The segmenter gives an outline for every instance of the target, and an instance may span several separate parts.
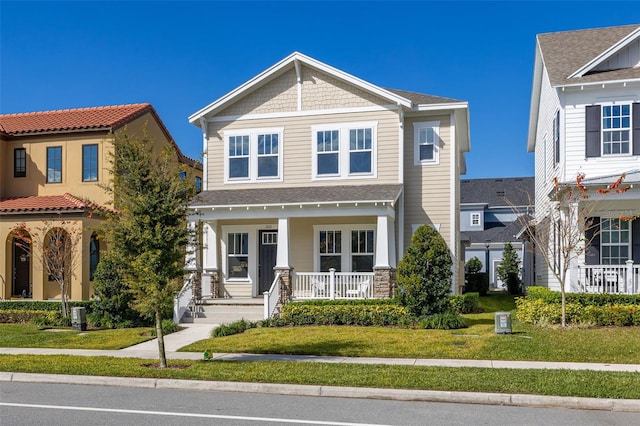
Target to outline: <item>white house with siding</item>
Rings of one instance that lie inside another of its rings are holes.
[[[585,236],[590,243],[586,251],[571,268],[571,275],[566,291],[602,291],[635,293],[640,292],[638,283],[640,256],[640,220],[626,221],[619,217],[637,215],[640,211],[640,112],[640,24],[623,26],[542,34],[537,36],[528,139],[528,152],[535,152],[536,205],[535,211],[538,222],[549,213],[549,198],[555,177],[561,183],[574,184],[579,173],[586,176],[585,184],[594,189],[612,184],[620,175],[625,174],[625,183],[633,186],[627,193],[603,196],[592,216],[597,232]],[[559,284],[540,257],[536,263],[536,283],[558,290]]]
[[[459,223],[459,176],[465,172],[464,154],[470,150],[467,102],[406,91],[382,88],[295,51],[263,72],[190,116],[190,122],[202,129],[204,158],[203,193],[191,204],[193,227],[199,221],[203,236],[201,264],[197,255],[189,265],[194,272],[203,274],[192,290],[196,297],[253,298],[269,291],[280,291],[281,298],[328,297],[391,297],[395,284],[395,268],[410,242],[413,231],[422,223],[436,227],[447,242],[454,262],[453,292],[458,290],[463,278]]]

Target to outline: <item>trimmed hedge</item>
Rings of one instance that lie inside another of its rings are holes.
[[[601,293],[603,294],[587,293],[567,293],[565,295],[567,304],[572,303],[578,304],[584,306],[628,305],[640,305],[640,294],[630,295]],[[532,286],[527,288],[527,300],[541,300],[546,303],[561,303],[561,293],[558,291],[552,291],[545,287]]]
[[[640,305],[633,304],[586,305],[569,301],[566,305],[566,323],[585,326],[640,326]],[[543,326],[554,324],[560,324],[562,310],[561,303],[549,303],[543,299],[518,298],[516,302],[517,309],[514,316],[520,321]]]
[[[458,314],[466,314],[475,312],[478,310],[479,302],[479,295],[476,293],[466,293],[459,295],[449,295],[449,304],[451,311]]]
[[[359,306],[366,305],[397,305],[399,306],[397,301],[393,299],[336,299],[332,300],[328,299],[308,299],[310,300],[305,300],[292,302],[299,305],[324,306],[333,305],[355,305]]]
[[[354,303],[324,303],[320,304],[303,302],[296,302],[285,305],[282,310],[281,317],[282,322],[288,325],[349,325],[372,326],[408,326],[412,321],[412,316],[407,308],[393,303],[369,303],[365,300]]]
[[[0,301],[0,311],[8,310],[13,311],[25,310],[26,311],[54,311],[56,310],[61,311],[61,301],[36,301],[14,300],[6,300],[4,301]],[[69,301],[68,304],[69,308],[76,307],[85,307],[87,313],[91,311],[94,301]]]
[[[32,322],[43,323],[49,323],[53,324],[59,322],[61,318],[60,312],[51,310],[0,310],[0,323],[18,323],[23,324]]]
[[[466,328],[468,327],[464,319],[460,316],[454,313],[448,312],[446,313],[435,314],[422,319],[419,323],[422,328],[427,329],[431,329],[448,330]]]

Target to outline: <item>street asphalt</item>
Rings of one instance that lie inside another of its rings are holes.
[[[559,407],[566,408],[640,412],[640,400],[603,399],[515,394],[364,388],[327,386],[226,382],[189,380],[127,378],[0,372],[0,381],[78,384],[90,384],[212,391],[224,391],[290,394],[313,396],[367,398],[420,401],[467,403],[539,407]],[[632,372],[640,372],[640,364],[620,364],[487,360],[343,357],[232,353],[212,353],[212,360],[235,361],[280,361],[402,365],[450,367],[504,368],[513,369],[554,369]],[[158,359],[157,338],[122,350],[89,350],[33,348],[0,348],[0,354],[104,356],[126,358]],[[182,347],[210,336],[215,324],[182,324],[185,328],[178,332],[165,336],[165,351],[168,359],[202,360],[204,355],[199,352],[176,352]]]

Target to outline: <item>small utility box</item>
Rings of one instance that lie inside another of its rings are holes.
[[[495,334],[511,334],[512,330],[511,313],[509,312],[495,312]]]
[[[84,307],[73,307],[71,312],[72,316],[72,329],[77,330],[86,331],[87,329],[86,315],[86,311]]]

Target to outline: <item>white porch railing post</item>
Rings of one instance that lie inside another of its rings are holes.
[[[626,263],[626,280],[625,278],[626,292],[628,294],[633,294],[633,269],[634,261],[632,260],[627,260]]]
[[[334,267],[329,269],[330,273],[330,278],[329,282],[330,286],[330,299],[333,300],[335,299],[335,280],[336,274],[335,276],[336,271]]]

